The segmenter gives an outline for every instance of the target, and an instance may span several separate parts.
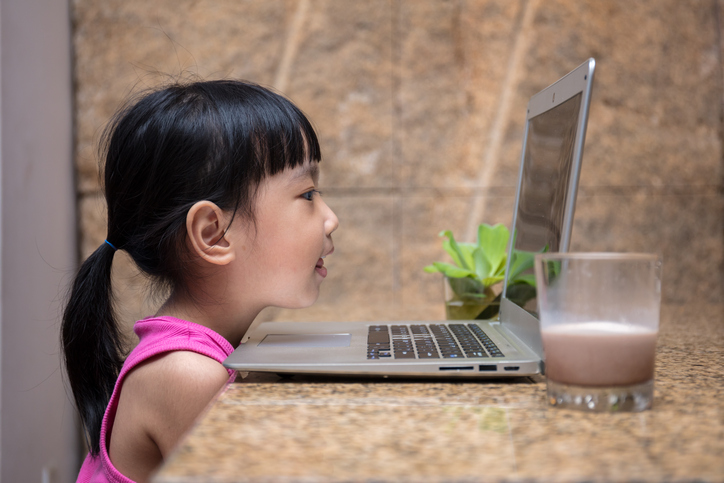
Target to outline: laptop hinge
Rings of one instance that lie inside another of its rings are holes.
[[[528,312],[507,299],[503,298],[501,305],[501,325],[506,329],[511,332],[525,344],[541,359],[543,359],[543,349],[540,331],[540,325],[538,320]]]

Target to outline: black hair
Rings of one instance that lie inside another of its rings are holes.
[[[185,247],[187,211],[198,201],[207,200],[232,213],[253,219],[253,202],[257,187],[264,178],[302,164],[307,160],[320,161],[321,155],[315,130],[302,112],[287,99],[258,85],[234,80],[220,80],[171,85],[144,95],[120,111],[105,130],[101,147],[105,160],[103,168],[104,190],[108,213],[107,240],[83,262],[73,283],[62,321],[61,336],[67,374],[81,420],[87,433],[91,454],[96,455],[100,452],[100,431],[103,416],[125,357],[123,340],[114,314],[111,269],[115,248],[125,250],[144,273],[170,290],[183,290],[191,274]]]

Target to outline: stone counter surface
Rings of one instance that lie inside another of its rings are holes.
[[[187,482],[294,481],[491,481],[514,480],[545,481],[724,481],[724,311],[721,306],[683,307],[668,306],[663,310],[657,357],[654,409],[641,413],[593,414],[550,408],[546,403],[544,378],[523,378],[510,381],[466,382],[402,381],[297,377],[285,380],[273,375],[252,374],[227,387],[193,428],[154,479],[156,483]]]

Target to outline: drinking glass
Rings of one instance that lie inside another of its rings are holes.
[[[655,254],[599,253],[542,253],[535,256],[535,271],[538,293],[538,304],[545,363],[548,401],[552,406],[598,412],[613,411],[642,411],[652,407],[656,340],[658,335],[661,291],[661,259]]]

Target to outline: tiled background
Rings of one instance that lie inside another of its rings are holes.
[[[715,303],[724,300],[724,204],[722,146],[722,1],[712,0],[210,0],[75,0],[73,7],[75,63],[78,185],[83,257],[105,239],[104,210],[98,182],[95,148],[101,128],[128,92],[170,79],[240,77],[279,89],[307,113],[318,130],[323,151],[321,190],[342,223],[335,237],[336,253],[326,261],[330,273],[316,307],[300,311],[267,310],[262,318],[330,320],[443,317],[441,278],[421,272],[426,264],[444,258],[437,232],[450,228],[464,240],[479,222],[510,224],[527,98],[588,58],[597,58],[597,68],[572,245],[574,251],[656,251],[664,256],[664,300],[673,303]],[[119,254],[117,258],[115,280],[123,316],[129,323],[152,310],[155,303],[145,296],[145,283]]]

